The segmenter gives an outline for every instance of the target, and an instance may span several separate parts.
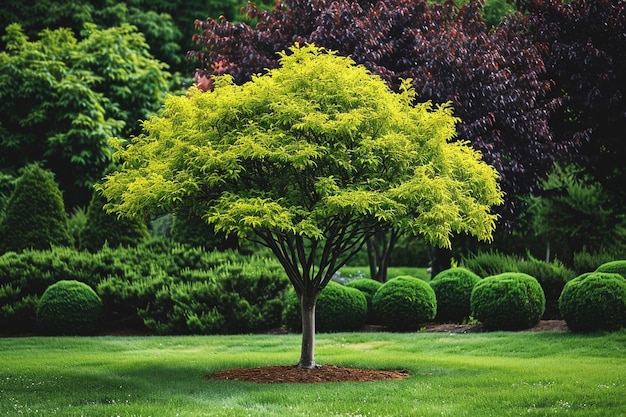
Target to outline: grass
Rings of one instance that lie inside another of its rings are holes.
[[[185,337],[0,338],[0,416],[7,416],[269,416],[513,416],[528,415],[607,416],[626,416],[626,331],[602,335],[576,335],[565,332],[491,333],[461,334],[433,333],[394,334],[390,333],[347,333],[318,335],[316,353],[317,362],[344,366],[408,370],[412,375],[405,380],[358,383],[286,384],[258,384],[234,381],[206,381],[202,376],[219,369],[291,364],[296,362],[299,353],[300,335],[189,336]]]

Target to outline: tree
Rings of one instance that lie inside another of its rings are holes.
[[[626,2],[613,0],[578,0],[570,1],[524,0],[517,6],[525,13],[517,15],[507,23],[508,29],[532,40],[546,65],[545,77],[556,83],[553,92],[564,104],[550,119],[551,128],[558,140],[575,140],[583,144],[580,161],[585,167],[606,190],[619,198],[622,208],[626,200],[625,188],[626,172],[623,161],[626,157],[623,133],[626,129],[626,31]]]
[[[616,203],[600,184],[585,174],[580,167],[572,166],[561,167],[557,165],[552,173],[543,183],[541,195],[531,197],[530,212],[532,216],[534,232],[546,241],[547,246],[546,261],[550,261],[551,254],[560,260],[571,264],[574,253],[581,252],[586,249],[610,251],[623,249],[626,243],[626,216]]]
[[[72,241],[69,231],[65,210],[61,193],[51,173],[34,164],[24,167],[23,173],[17,181],[13,192],[7,204],[5,216],[0,223],[0,254],[10,251],[21,251],[27,249],[48,249],[53,245],[66,246],[71,245]]]
[[[349,59],[310,45],[301,48],[296,45],[280,55],[280,67],[239,86],[228,76],[215,78],[215,90],[206,94],[192,87],[188,97],[169,96],[161,115],[144,123],[145,133],[126,145],[118,141],[116,155],[124,161],[123,170],[108,176],[99,188],[110,201],[106,209],[131,217],[158,210],[171,211],[185,204],[220,231],[256,241],[270,248],[284,268],[301,302],[303,331],[299,368],[314,368],[315,308],[317,297],[336,271],[363,247],[364,242],[376,232],[396,227],[418,234],[439,245],[449,245],[451,232],[467,232],[481,239],[490,239],[496,219],[490,207],[503,201],[495,173],[466,142],[447,142],[454,134],[456,120],[449,105],[412,104],[416,96],[408,80],[401,85],[400,93],[393,93],[383,81]]]
[[[100,178],[105,167],[110,163],[111,149],[106,142],[111,136],[130,134],[138,130],[139,122],[161,106],[167,87],[168,74],[162,64],[152,58],[143,37],[130,26],[101,30],[91,26],[85,28],[89,35],[79,42],[68,29],[44,30],[37,41],[29,41],[20,26],[16,24],[7,27],[7,35],[3,38],[7,45],[6,50],[0,53],[0,111],[3,116],[0,122],[0,168],[4,174],[15,175],[20,168],[32,162],[40,162],[46,168],[54,172],[66,199],[66,208],[88,204],[92,185]]]

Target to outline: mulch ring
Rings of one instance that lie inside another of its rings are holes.
[[[292,366],[270,366],[262,367],[229,369],[217,371],[204,377],[205,380],[233,380],[260,383],[309,383],[332,382],[363,382],[385,380],[396,380],[405,378],[409,376],[409,372],[402,370],[380,370],[362,369],[341,367],[332,365],[324,365],[311,369],[302,369],[292,364]]]
[[[333,382],[363,382],[385,380],[396,380],[405,378],[409,376],[408,370],[380,370],[348,368],[331,365],[325,365],[312,369],[302,369],[295,366],[272,366],[249,368],[241,368],[221,370],[205,376],[204,380],[233,380],[260,383],[310,383]],[[481,324],[447,324],[429,323],[423,327],[421,331],[430,332],[469,333],[484,331]],[[568,328],[563,320],[542,320],[538,325],[524,331],[564,331]],[[366,331],[378,331],[383,330],[371,328]]]

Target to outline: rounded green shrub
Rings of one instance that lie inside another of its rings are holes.
[[[443,271],[436,275],[430,283],[435,293],[437,301],[437,313],[435,319],[439,322],[447,322],[460,323],[469,318],[470,314],[470,299],[473,288],[481,279],[478,275],[465,268],[455,267]]]
[[[615,273],[619,274],[626,279],[626,260],[614,260],[616,261],[611,261],[603,264],[599,266],[596,270],[596,272],[609,273]]]
[[[434,319],[436,314],[437,302],[435,293],[429,284],[419,279],[409,276],[399,276],[386,282],[377,290],[372,299],[372,304],[374,312],[382,324],[388,326],[390,330],[405,331],[416,330],[421,323]]]
[[[365,296],[361,291],[330,281],[320,294],[316,304],[316,332],[337,332],[358,330],[364,323],[367,312],[367,301]],[[295,290],[291,289],[287,294],[283,318],[285,325],[290,331],[301,332],[302,326],[300,304]]]
[[[545,296],[542,288],[537,279],[527,274],[515,272],[509,272],[485,278],[475,285],[470,298],[471,315],[483,324],[487,330],[519,330],[533,327],[539,322],[545,310]]]
[[[103,307],[101,300],[94,290],[86,284],[75,280],[62,280],[48,287],[39,301],[37,309],[37,323],[40,330],[44,333],[50,335],[90,335],[95,332],[101,320]]]
[[[367,311],[366,322],[372,324],[376,321],[372,306],[372,300],[373,296],[376,292],[383,284],[379,281],[369,278],[359,278],[346,283],[346,287],[355,288],[362,292],[365,296],[367,301]]]
[[[559,306],[563,317],[569,329],[574,332],[613,331],[626,327],[626,280],[621,274],[602,272],[593,272],[580,275],[566,284],[559,299]]]

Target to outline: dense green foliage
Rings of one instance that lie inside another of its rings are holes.
[[[94,334],[102,320],[103,307],[101,298],[87,284],[73,280],[61,280],[47,288],[39,301],[37,308],[37,322],[40,332],[49,335],[90,335]]]
[[[94,192],[86,213],[86,222],[79,236],[78,247],[92,252],[96,252],[106,244],[112,247],[123,246],[133,246],[138,244],[149,237],[150,235],[146,222],[141,219],[132,219],[114,216],[106,212],[103,208],[107,201],[100,193]]]
[[[437,274],[430,282],[430,284],[435,293],[437,301],[437,313],[435,319],[440,322],[449,322],[460,323],[470,318],[470,298],[474,287],[482,278],[467,269],[459,267],[455,267],[443,271]]]
[[[467,268],[481,276],[490,276],[508,272],[518,272],[527,274],[537,279],[543,289],[546,300],[546,307],[543,318],[546,319],[559,319],[560,315],[558,307],[558,298],[566,282],[575,277],[576,273],[557,259],[550,262],[541,261],[528,254],[523,258],[494,251],[482,252],[469,256],[463,260],[463,265]]]
[[[554,171],[541,183],[542,196],[531,198],[529,211],[532,217],[534,232],[549,244],[551,255],[563,261],[571,263],[574,255],[588,248],[598,251],[616,248],[626,248],[626,213],[619,207],[619,203],[605,190],[599,182],[594,180],[579,167],[571,166],[563,167],[555,166]]]
[[[190,215],[178,214],[173,219],[170,232],[173,240],[183,244],[195,246],[202,246],[210,250],[221,250],[236,249],[238,246],[238,240],[235,235],[227,236],[222,232],[216,232],[215,227],[199,217]]]
[[[68,227],[62,195],[51,173],[34,164],[24,169],[7,204],[5,215],[0,221],[0,254],[10,251],[21,251],[27,249],[46,249],[56,245],[71,245],[72,241]]]
[[[238,263],[224,263],[209,271],[181,271],[181,275],[172,280],[166,280],[156,287],[156,291],[150,294],[154,297],[138,309],[139,316],[143,319],[146,326],[160,334],[229,334],[259,332],[280,326],[283,307],[283,295],[289,284],[280,265],[268,260],[257,260],[252,262]]]
[[[356,279],[350,281],[345,284],[348,287],[357,289],[365,295],[367,303],[367,311],[366,322],[369,324],[376,324],[377,322],[376,316],[374,313],[372,305],[372,300],[373,296],[378,289],[382,286],[382,282],[369,278],[362,278]]]
[[[414,331],[423,323],[434,319],[437,311],[437,302],[435,293],[428,283],[410,276],[401,276],[391,279],[385,283],[377,290],[372,299],[373,310],[379,321],[393,331]]]
[[[613,331],[626,327],[626,280],[621,274],[605,272],[591,272],[579,276],[567,283],[559,299],[559,307],[569,329],[574,332]]]
[[[318,332],[338,332],[359,330],[364,323],[367,313],[367,301],[365,295],[359,290],[331,281],[320,294],[316,306],[316,328]],[[289,331],[302,332],[302,319],[300,303],[294,290],[290,290],[286,296],[283,322]]]
[[[172,316],[172,332],[189,333],[184,317],[216,311],[228,320],[238,315],[246,320],[228,323],[216,332],[257,331],[280,324],[282,305],[282,294],[289,284],[279,263],[260,255],[243,256],[235,252],[210,252],[203,249],[174,244],[161,240],[152,240],[135,247],[105,247],[95,253],[66,248],[55,248],[43,251],[27,250],[21,253],[9,253],[0,257],[0,332],[5,333],[36,331],[36,303],[47,287],[61,280],[77,280],[93,287],[103,300],[106,320],[111,321],[137,316],[139,311],[151,328],[166,332],[169,326],[164,318],[169,313],[164,304],[167,300],[169,288],[180,303],[176,315]],[[200,287],[214,298],[202,298],[186,289]],[[192,327],[194,332],[208,333],[207,328]],[[222,305],[220,299],[229,301]]]
[[[0,168],[4,174],[14,175],[23,166],[32,162],[39,162],[54,173],[66,200],[66,206],[86,205],[91,196],[90,187],[100,179],[104,169],[110,162],[111,150],[107,143],[110,136],[137,133],[139,121],[160,107],[167,91],[169,74],[162,63],[153,58],[143,36],[134,27],[126,26],[103,29],[87,26],[80,41],[69,29],[44,30],[36,40],[29,40],[18,24],[8,26],[5,37],[6,49],[0,52],[0,112],[4,115],[0,121]]]
[[[597,268],[595,272],[611,273],[615,273],[619,274],[626,279],[626,260],[615,260],[608,262],[604,263]]]
[[[510,272],[484,278],[475,285],[470,298],[471,315],[483,324],[487,330],[516,330],[525,329],[535,326],[540,320],[545,310],[545,297],[539,282],[532,276],[517,272]]]

